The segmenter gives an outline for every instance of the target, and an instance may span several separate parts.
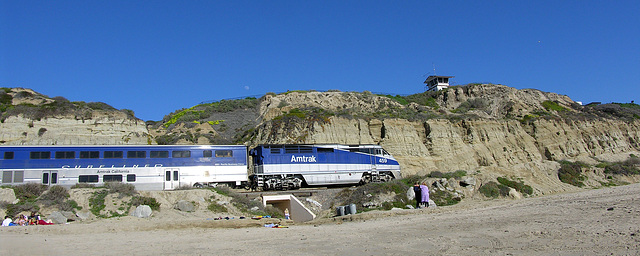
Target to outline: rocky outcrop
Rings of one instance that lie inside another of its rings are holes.
[[[76,120],[75,118],[59,117],[44,118],[40,120],[34,120],[26,118],[22,116],[11,116],[5,119],[0,125],[0,145],[117,145],[128,144],[137,145],[149,143],[148,132],[145,125],[141,120],[131,119],[127,118],[124,113],[116,112],[112,113],[97,113],[88,120]]]
[[[79,102],[70,102],[62,97],[51,98],[28,89],[22,88],[1,88],[0,93],[0,132],[0,145],[96,145],[147,144],[151,143],[145,123],[134,117],[132,111],[118,110],[104,103],[96,102],[91,103]]]
[[[533,123],[531,127],[515,120],[429,120],[425,122],[413,122],[402,119],[371,120],[349,119],[336,117],[324,124],[316,123],[313,129],[294,129],[287,133],[281,132],[277,140],[265,141],[265,143],[331,143],[354,144],[379,144],[397,158],[405,175],[417,174],[424,175],[434,171],[448,172],[459,170],[466,170],[472,173],[492,172],[496,177],[502,175],[522,178],[548,193],[563,190],[567,187],[557,179],[558,160],[597,156],[607,152],[611,153],[634,152],[638,150],[640,138],[640,122],[629,122],[609,120],[569,123],[563,121],[539,120]],[[266,139],[265,133],[259,133],[257,140]],[[273,132],[267,125],[263,130]]]

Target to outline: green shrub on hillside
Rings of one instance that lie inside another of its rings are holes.
[[[559,112],[566,111],[567,109],[561,106],[556,102],[547,100],[542,103],[542,105],[546,110],[551,111],[551,110]]]
[[[48,189],[48,186],[43,185],[38,183],[25,183],[20,185],[14,186],[12,187],[14,191],[15,196],[21,201],[28,201],[33,202],[44,192]]]
[[[441,173],[443,172],[438,171],[434,171],[430,173],[429,173],[428,177],[437,178],[443,178],[447,179],[454,178],[460,178],[466,176],[467,176],[467,172],[463,170],[458,170],[454,172]]]
[[[49,188],[46,193],[43,193],[39,198],[40,201],[51,201],[57,203],[61,203],[65,201],[66,199],[70,197],[68,190],[64,187],[57,185],[56,185],[49,187]]]
[[[243,212],[254,214],[259,214],[264,212],[256,213],[250,211],[252,208],[257,207],[263,211],[263,207],[261,203],[250,199],[244,195],[237,193],[233,192],[232,190],[227,187],[217,187],[212,189],[217,193],[226,196],[231,197],[231,203],[238,209]]]
[[[100,212],[106,207],[105,203],[105,199],[108,194],[108,190],[98,190],[100,191],[95,191],[91,197],[89,199],[89,203],[90,211],[97,217],[107,217]]]
[[[640,158],[634,156],[630,156],[627,160],[620,162],[603,162],[597,165],[597,167],[604,168],[604,172],[607,174],[622,175],[630,176],[628,175],[640,175],[640,171],[637,166],[640,165]]]
[[[454,205],[460,202],[462,198],[458,196],[455,196],[455,194],[445,190],[430,190],[430,194],[429,198],[434,201],[434,203],[438,206],[445,206]]]
[[[136,190],[134,185],[129,183],[115,182],[108,182],[104,184],[104,187],[109,190],[109,193],[117,193],[119,194],[119,198],[122,198],[126,196],[132,196],[136,194],[137,194]]]
[[[488,197],[492,198],[496,198],[500,196],[507,196],[509,192],[510,188],[508,186],[497,183],[493,181],[484,184],[479,188],[479,192],[485,196]]]
[[[525,185],[523,181],[517,182],[518,181],[513,181],[505,177],[498,177],[497,179],[500,184],[516,189],[519,192],[526,195],[530,195],[533,194],[533,189],[530,185]]]
[[[461,104],[460,105],[457,109],[456,109],[451,112],[458,113],[464,113],[470,110],[485,110],[490,104],[487,99],[478,98],[474,98],[466,101]]]
[[[581,187],[585,186],[584,185],[583,181],[586,180],[586,176],[583,175],[582,172],[583,167],[588,167],[584,163],[576,162],[575,163],[567,161],[560,161],[561,167],[558,171],[558,177],[562,182],[570,184],[576,186]]]
[[[161,205],[155,198],[151,197],[137,195],[132,197],[131,201],[131,205],[135,207],[139,206],[140,205],[148,205],[151,209],[155,211],[159,211],[160,209],[160,205]]]
[[[210,199],[206,200],[210,203],[209,204],[207,207],[208,210],[212,212],[220,213],[224,212],[228,212],[228,210],[224,205],[218,204],[219,203],[215,201],[215,197],[211,195]]]
[[[388,95],[377,95],[379,96],[386,97],[391,99],[403,105],[408,105],[409,103],[409,102],[405,97],[398,95],[394,96],[390,95],[386,94]]]

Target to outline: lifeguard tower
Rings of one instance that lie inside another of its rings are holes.
[[[455,76],[437,76],[433,75],[428,77],[427,78],[424,82],[424,83],[428,92],[429,91],[439,91],[449,87],[449,78],[453,78]]]

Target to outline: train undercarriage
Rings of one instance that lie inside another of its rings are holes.
[[[250,177],[250,190],[295,190],[307,185],[307,184],[304,178],[301,174],[273,174],[269,175],[261,174],[255,174]],[[390,172],[373,171],[364,173],[359,183],[354,184],[363,185],[369,183],[374,183],[387,182],[395,178],[393,176]],[[344,183],[336,183],[335,185],[340,185]]]

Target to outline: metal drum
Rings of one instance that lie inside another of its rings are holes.
[[[355,214],[357,213],[356,206],[355,204],[352,204],[348,205],[349,210],[349,214]]]

